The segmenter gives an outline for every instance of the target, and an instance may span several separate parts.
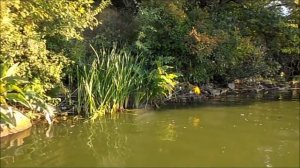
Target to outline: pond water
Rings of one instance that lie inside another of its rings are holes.
[[[157,167],[245,167],[299,167],[299,99],[280,100],[235,99],[214,100],[196,105],[172,106],[165,107],[157,111],[136,111],[128,112],[93,123],[79,119],[70,119],[64,122],[56,123],[50,128],[46,125],[38,125],[20,134],[1,140],[1,167],[103,167]]]

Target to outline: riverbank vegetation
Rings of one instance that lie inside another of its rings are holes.
[[[157,61],[157,67],[149,72],[145,69],[145,61],[142,55],[135,56],[125,49],[118,50],[114,44],[113,49],[101,49],[99,53],[94,50],[96,56],[91,64],[85,64],[81,67],[77,66],[77,77],[78,83],[77,94],[77,111],[88,115],[92,114],[92,120],[107,113],[113,113],[125,109],[129,107],[134,108],[139,108],[141,104],[145,105],[150,104],[164,96],[170,95],[177,81],[173,80],[177,77],[176,74],[168,73],[166,67],[161,65],[160,61]]]
[[[128,108],[135,108],[148,105],[157,106],[162,102],[172,97],[178,83],[187,83],[188,87],[200,94],[200,89],[212,83],[219,86],[225,86],[236,81],[247,79],[280,80],[289,81],[300,75],[299,0],[259,0],[255,1],[237,0],[127,0],[84,0],[78,1],[56,0],[52,1],[30,0],[26,1],[16,0],[1,0],[1,23],[0,27],[1,39],[0,63],[13,67],[18,64],[19,69],[16,75],[29,82],[28,86],[35,88],[35,92],[39,94],[42,100],[50,104],[61,106],[67,102],[79,113],[95,119],[107,113],[113,113]],[[1,107],[7,104],[17,107],[21,102],[14,99],[2,99],[6,94],[1,85]],[[14,89],[18,95],[25,85],[18,85],[19,89]],[[6,119],[1,111],[1,120]]]

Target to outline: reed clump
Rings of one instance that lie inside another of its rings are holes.
[[[89,116],[93,120],[106,114],[111,114],[129,108],[139,108],[141,105],[146,106],[149,104],[153,104],[157,105],[157,101],[161,101],[165,98],[170,96],[177,82],[176,79],[177,75],[172,73],[168,73],[169,66],[163,66],[160,62],[162,61],[157,61],[156,67],[149,69],[144,68],[147,67],[142,55],[133,55],[131,51],[125,48],[119,49],[114,45],[111,50],[103,48],[98,52],[91,46],[96,56],[89,64],[77,65],[77,87],[78,85],[77,94],[77,112]]]
[[[106,113],[111,113],[125,109],[129,106],[134,107],[138,106],[145,95],[141,92],[142,82],[145,77],[143,70],[142,59],[138,56],[133,56],[130,51],[123,49],[118,50],[115,46],[111,49],[102,49],[98,52],[94,50],[96,57],[91,64],[87,64],[77,67],[78,90],[77,101],[78,102],[77,109],[78,112],[83,112],[88,115],[93,119],[102,116]]]

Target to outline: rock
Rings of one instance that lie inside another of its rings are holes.
[[[214,97],[217,96],[221,95],[222,90],[220,89],[211,89],[210,91],[213,97],[214,95]]]
[[[294,88],[300,88],[300,75],[298,75],[292,78],[294,79],[291,81],[291,87]]]
[[[223,88],[225,89],[221,89],[221,95],[223,95],[227,93],[229,89],[227,88]]]
[[[265,90],[265,87],[263,85],[260,84],[258,85],[253,89],[257,92],[259,92]]]
[[[228,83],[228,88],[232,90],[236,89],[235,88],[235,83]]]
[[[275,86],[273,81],[269,80],[262,80],[261,83],[262,85],[268,88],[273,88]]]
[[[240,89],[240,88],[243,83],[240,79],[236,79],[235,81],[234,79],[235,89]]]
[[[3,137],[20,132],[25,130],[31,127],[32,125],[30,119],[23,114],[19,111],[14,109],[12,112],[9,110],[13,109],[10,107],[9,109],[5,109],[1,107],[0,108],[1,113],[3,113],[9,116],[9,117],[12,121],[13,124],[8,124],[0,123],[0,137]]]

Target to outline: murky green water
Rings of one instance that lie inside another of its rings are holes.
[[[255,101],[228,101],[214,101],[197,105],[170,107],[158,111],[138,112],[129,112],[111,119],[92,124],[81,120],[72,120],[62,123],[56,124],[49,130],[47,125],[39,125],[20,135],[1,142],[1,167],[29,166],[40,167],[44,166],[71,167],[95,167],[108,166],[153,167],[157,166],[164,167],[230,167],[234,166],[241,167],[299,167],[299,100]]]

